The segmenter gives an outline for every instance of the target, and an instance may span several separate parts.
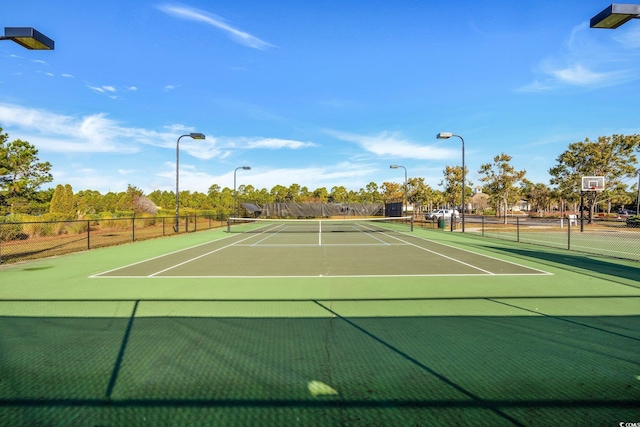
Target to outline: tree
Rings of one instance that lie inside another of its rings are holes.
[[[145,197],[142,190],[130,184],[129,184],[125,193],[120,193],[120,198],[117,205],[118,209],[123,211],[132,212],[136,215],[145,213],[152,214],[156,214],[157,210],[156,205],[149,198]]]
[[[635,153],[640,147],[640,135],[635,134],[626,136],[616,134],[606,137],[602,136],[593,142],[586,138],[584,142],[577,142],[570,144],[567,150],[557,157],[557,165],[548,170],[552,177],[550,181],[552,185],[557,185],[561,194],[567,198],[571,195],[575,198],[581,193],[581,180],[583,176],[604,176],[607,188],[601,193],[593,191],[585,192],[584,196],[589,212],[589,222],[592,221],[595,206],[599,201],[608,200],[626,186],[622,181],[623,178],[629,178],[635,175],[637,160]]]
[[[455,166],[453,167],[447,166],[443,172],[444,176],[443,180],[438,184],[445,187],[444,188],[443,194],[447,203],[452,206],[462,206],[462,166]],[[471,196],[472,186],[472,182],[468,181],[465,184],[465,198]],[[465,179],[468,175],[468,171],[465,166]]]
[[[331,190],[329,197],[329,201],[335,203],[346,203],[349,199],[348,194],[348,190],[343,186],[334,186]]]
[[[63,215],[70,219],[76,217],[76,204],[72,188],[70,184],[66,184],[65,186],[58,184],[55,189],[50,204],[49,212]]]
[[[387,203],[391,201],[395,201],[399,202],[403,200],[403,186],[397,183],[393,182],[384,182],[381,187],[381,195],[384,202]]]
[[[428,185],[424,182],[424,178],[421,177],[417,178],[409,178],[407,183],[408,199],[408,203],[412,204],[416,209],[420,208],[425,205],[427,206],[431,205],[433,196],[433,189]]]
[[[294,183],[289,186],[289,187],[286,192],[286,201],[289,202],[299,202],[300,200],[301,187],[298,183]]]
[[[7,142],[9,136],[0,129],[0,178],[0,209],[13,213],[20,206],[27,206],[31,200],[37,199],[37,191],[41,185],[53,181],[50,162],[40,162],[37,149],[29,143],[18,139],[11,142]]]
[[[93,190],[84,190],[78,192],[74,197],[76,206],[78,211],[79,215],[93,214],[101,212],[106,209],[102,200],[103,198],[101,194],[97,191]]]
[[[273,196],[274,203],[283,203],[289,201],[288,198],[288,189],[282,185],[277,185],[271,188],[270,194]]]
[[[502,152],[501,154],[494,157],[493,163],[482,164],[479,173],[484,176],[480,180],[485,183],[484,188],[485,192],[490,196],[496,205],[496,211],[498,212],[501,206],[504,211],[504,221],[506,224],[507,218],[507,211],[510,206],[515,203],[520,195],[518,184],[523,181],[526,171],[516,171],[514,167],[509,163],[512,157]]]
[[[553,199],[553,194],[551,190],[547,185],[540,183],[535,184],[525,179],[521,187],[521,193],[528,201],[531,210],[543,213],[551,208],[551,202]]]
[[[322,188],[318,188],[312,192],[312,196],[315,202],[327,202],[329,199],[329,193],[326,187],[320,187]]]

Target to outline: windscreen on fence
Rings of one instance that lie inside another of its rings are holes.
[[[246,203],[241,204],[253,217],[268,218],[322,218],[342,216],[364,217],[369,216],[380,216],[384,215],[384,205],[380,203],[278,203],[259,204]]]

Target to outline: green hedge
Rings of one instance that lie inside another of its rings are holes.
[[[637,228],[640,227],[640,215],[637,215],[627,218],[626,222],[626,226],[629,227]]]

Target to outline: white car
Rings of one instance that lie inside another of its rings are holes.
[[[454,209],[441,209],[428,213],[425,215],[425,219],[429,220],[433,220],[439,218],[449,219],[450,220],[452,216],[457,219],[460,216],[458,211]]]

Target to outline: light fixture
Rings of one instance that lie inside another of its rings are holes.
[[[594,28],[615,29],[632,19],[640,17],[640,5],[634,4],[620,4],[614,3],[609,6],[590,20],[590,27]]]
[[[28,49],[33,50],[54,50],[54,41],[38,31],[31,27],[5,27],[5,33],[3,37],[0,37],[0,40],[11,40]]]

